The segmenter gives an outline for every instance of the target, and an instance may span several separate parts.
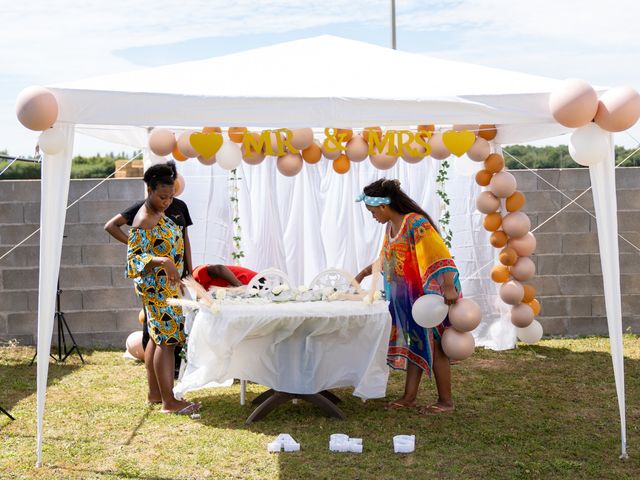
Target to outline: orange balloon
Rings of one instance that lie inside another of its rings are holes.
[[[499,259],[502,264],[506,266],[511,266],[515,264],[518,258],[518,256],[515,250],[511,248],[507,247],[502,250],[499,255]]]
[[[363,129],[362,135],[365,141],[369,143],[369,133],[371,132],[375,132],[377,133],[379,138],[381,139],[382,135],[382,131],[381,127],[377,126],[373,126],[375,127],[367,127]]]
[[[342,143],[347,142],[352,139],[353,135],[353,130],[351,129],[338,129],[337,139],[338,138]]]
[[[418,125],[417,128],[418,136],[419,134],[422,138],[426,137],[428,138],[434,131],[435,133],[435,125],[431,124],[429,125]]]
[[[508,237],[506,233],[502,230],[498,230],[493,232],[490,237],[490,242],[493,247],[498,248],[502,248],[506,245],[508,241]]]
[[[232,142],[237,143],[242,143],[245,133],[248,131],[246,127],[230,127],[228,130],[228,136]]]
[[[203,133],[222,133],[222,131],[220,127],[204,127],[202,130]]]
[[[310,164],[314,164],[320,161],[322,157],[322,151],[320,147],[314,142],[308,147],[302,151],[302,156],[305,161]]]
[[[536,299],[534,298],[532,301],[527,303],[532,309],[534,314],[534,316],[538,316],[540,314],[541,310],[541,306],[540,302]]]
[[[484,169],[477,172],[476,175],[475,179],[477,184],[481,186],[488,186],[492,178],[493,174]]]
[[[138,320],[140,324],[143,324],[145,319],[145,313],[144,309],[141,309],[139,313]]]
[[[495,213],[491,213],[486,216],[483,221],[483,225],[486,230],[493,232],[497,231],[500,227],[502,223],[502,217],[500,213],[496,212]]]
[[[348,172],[350,168],[350,161],[345,154],[341,154],[338,158],[333,161],[333,169],[339,174],[344,174]]]
[[[503,265],[497,265],[492,268],[491,274],[491,278],[494,282],[499,283],[504,283],[508,281],[510,275],[509,268]]]
[[[510,212],[515,212],[519,210],[524,206],[526,202],[526,197],[521,191],[517,191],[512,195],[506,199],[506,209]]]
[[[497,134],[497,130],[494,124],[480,124],[479,127],[478,136],[488,141],[493,140]]]
[[[177,145],[173,148],[172,153],[172,154],[175,160],[180,161],[186,161],[188,157],[187,157],[181,153],[178,149]]]
[[[492,153],[486,158],[484,162],[485,170],[491,173],[497,173],[501,171],[504,167],[505,163],[503,158],[500,154]]]
[[[533,301],[535,297],[536,289],[532,286],[527,284],[523,284],[524,292],[524,296],[522,302],[527,304]]]

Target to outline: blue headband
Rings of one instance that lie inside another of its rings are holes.
[[[376,197],[368,196],[362,193],[356,197],[356,202],[363,202],[367,205],[372,206],[388,205],[391,203],[391,199],[388,197]]]

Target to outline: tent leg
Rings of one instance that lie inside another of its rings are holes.
[[[599,246],[603,280],[605,302],[612,360],[619,409],[621,432],[621,453],[620,458],[627,458],[626,436],[625,399],[623,336],[622,321],[619,256],[615,167],[615,154],[613,138],[610,134],[611,151],[608,157],[596,165],[589,167],[596,215]]]

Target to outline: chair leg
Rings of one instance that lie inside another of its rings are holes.
[[[244,406],[246,402],[246,380],[241,379],[240,382],[240,405]]]

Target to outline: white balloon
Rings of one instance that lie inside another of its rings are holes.
[[[434,294],[427,294],[418,298],[414,303],[412,307],[412,315],[415,322],[419,325],[426,328],[433,328],[441,324],[447,316],[449,307],[444,303],[444,299],[442,296]]]
[[[64,133],[59,128],[53,127],[42,132],[39,137],[38,144],[41,150],[48,155],[55,155],[61,152],[66,145],[66,139]]]
[[[577,129],[571,134],[569,142],[569,151],[570,155],[575,162],[583,166],[593,166],[604,160],[608,156],[610,149],[609,134],[593,122]]]
[[[242,161],[242,153],[240,147],[236,144],[230,141],[225,141],[216,153],[216,163],[222,168],[226,170],[232,170],[238,167]]]
[[[534,344],[540,341],[543,335],[543,328],[539,322],[534,319],[532,323],[528,326],[524,328],[516,328],[517,337],[523,342],[529,344]]]

